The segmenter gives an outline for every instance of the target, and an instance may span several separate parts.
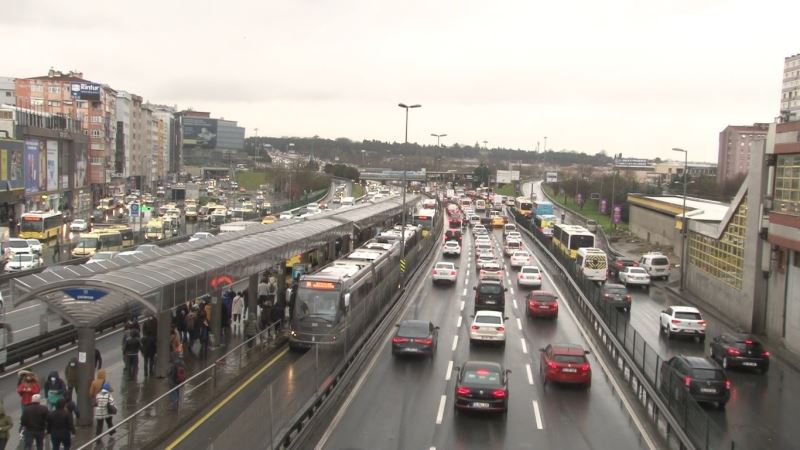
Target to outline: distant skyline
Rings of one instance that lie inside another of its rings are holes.
[[[240,2],[197,1],[189,3],[143,1],[120,5],[94,0],[68,5],[58,1],[6,0],[0,22],[7,37],[0,76],[25,78],[47,74],[48,69],[81,71],[87,79],[143,96],[147,101],[211,112],[213,116],[236,120],[251,135],[295,136],[403,141],[404,113],[397,102],[423,104],[409,115],[409,141],[430,145],[437,141],[430,133],[447,133],[441,143],[469,145],[488,140],[488,146],[533,150],[547,138],[548,148],[593,153],[603,150],[629,157],[676,159],[672,147],[686,148],[692,161],[716,162],[719,132],[727,126],[771,122],[779,113],[783,58],[800,52],[794,28],[778,24],[780,17],[797,17],[800,1],[772,1],[754,8],[752,2],[676,0],[658,5],[629,0],[600,3],[583,1],[565,3],[450,1],[369,2],[365,0]]]

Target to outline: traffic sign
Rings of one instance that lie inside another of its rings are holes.
[[[75,288],[63,289],[64,293],[78,301],[96,301],[108,294],[108,292],[97,289]]]
[[[137,203],[132,203],[130,206],[130,215],[133,217],[139,216],[140,212],[139,204]]]
[[[620,205],[615,205],[613,209],[613,223],[618,224],[621,222],[621,218],[622,208]]]
[[[140,210],[143,212],[152,212],[153,208],[145,205],[143,205]]]
[[[400,271],[405,273],[406,265],[405,259],[401,259],[400,262]]]

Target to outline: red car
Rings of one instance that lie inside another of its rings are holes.
[[[559,309],[556,295],[549,291],[538,290],[530,292],[527,298],[527,315],[532,318],[539,317],[557,318]]]
[[[576,384],[584,384],[587,388],[591,386],[591,368],[586,356],[589,352],[579,345],[571,344],[551,344],[544,348],[540,349],[541,356],[540,361],[540,373],[545,384],[549,381],[561,383]]]

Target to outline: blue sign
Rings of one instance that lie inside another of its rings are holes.
[[[83,100],[91,100],[98,101],[100,100],[101,86],[93,83],[75,82],[70,84],[70,89],[72,97]]]
[[[63,292],[67,295],[73,298],[78,301],[96,301],[108,294],[108,292],[97,289],[77,288],[71,288],[69,289],[64,289]]]
[[[139,216],[140,212],[138,203],[132,203],[130,206],[130,215],[131,217],[135,217]]]

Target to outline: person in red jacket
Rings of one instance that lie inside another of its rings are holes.
[[[24,407],[31,403],[32,396],[40,393],[41,389],[37,376],[32,372],[25,370],[21,370],[19,373],[19,380],[17,388],[17,392],[20,397],[22,407]]]

